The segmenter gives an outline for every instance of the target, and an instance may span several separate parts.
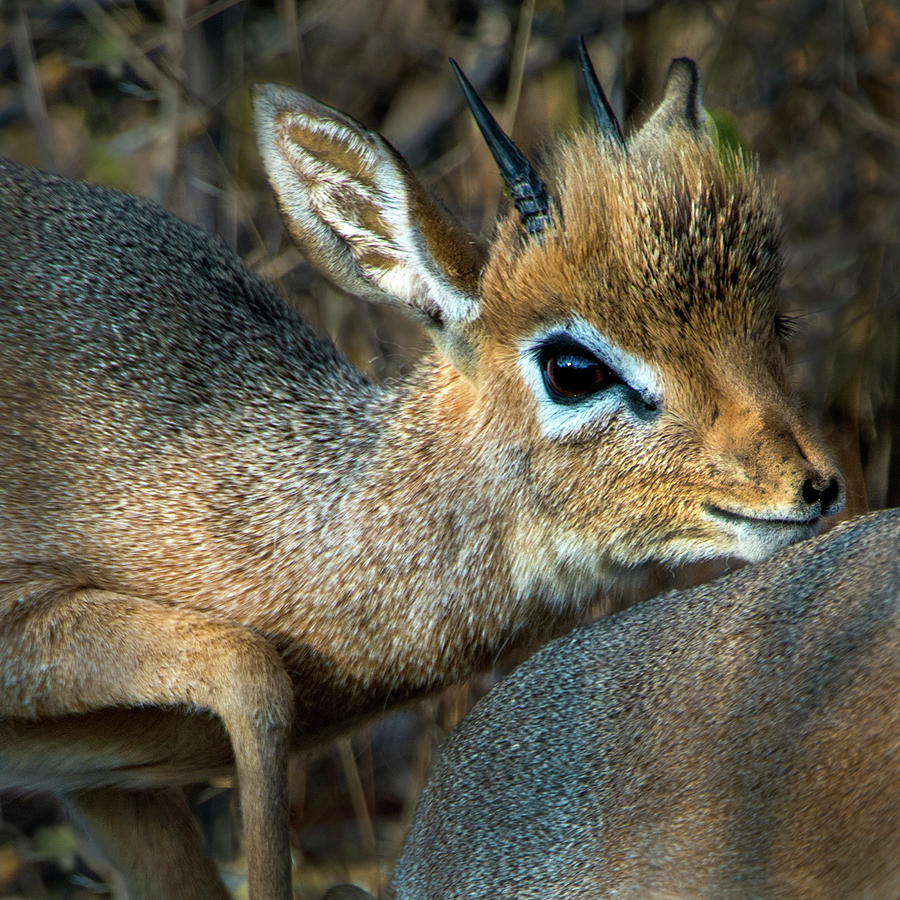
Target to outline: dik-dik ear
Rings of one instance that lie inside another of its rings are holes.
[[[297,91],[274,85],[262,85],[254,90],[254,119],[259,149],[291,234],[310,261],[339,286],[352,293],[402,306],[424,325],[433,330],[439,342],[458,327],[479,315],[478,283],[485,256],[474,240],[430,197],[389,142],[350,117]]]
[[[629,147],[642,150],[647,148],[658,152],[671,141],[674,133],[688,134],[701,142],[709,139],[706,123],[706,115],[702,107],[700,76],[696,63],[687,57],[672,59],[666,78],[662,100],[651,116],[629,142]]]

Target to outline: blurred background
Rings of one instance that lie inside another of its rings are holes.
[[[660,2],[644,0],[537,0],[522,4],[497,0],[276,0],[271,4],[230,0],[66,0],[18,3],[0,0],[0,155],[152,198],[180,217],[218,234],[376,379],[404,372],[426,345],[422,335],[393,310],[372,307],[323,283],[287,241],[252,140],[248,85],[271,80],[298,87],[381,131],[418,171],[424,183],[471,228],[489,237],[502,196],[497,172],[464,107],[446,58],[455,57],[519,145],[539,160],[541,146],[585,115],[574,61],[577,37],[584,34],[602,82],[625,123],[638,124],[658,95],[671,56],[692,55],[704,71],[704,103],[728,138],[757,153],[764,176],[776,183],[785,221],[784,311],[797,318],[794,368],[798,389],[835,449],[850,489],[845,516],[900,503],[900,329],[900,215],[900,7],[895,0],[743,0]],[[292,766],[292,814],[298,898],[316,898],[335,881],[353,880],[377,893],[386,885],[433,751],[446,731],[513,661],[490,673],[352,734]],[[65,823],[52,799],[0,794],[0,897],[92,897],[116,892],[115,878]],[[208,842],[236,896],[247,893],[230,785],[198,786],[191,798]],[[707,566],[687,572],[652,572],[597,601],[597,613],[620,607],[667,586],[688,584],[715,571]]]

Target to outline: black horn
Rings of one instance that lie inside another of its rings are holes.
[[[460,83],[473,116],[493,156],[528,233],[538,235],[545,231],[552,223],[547,192],[543,183],[527,159],[502,129],[478,96],[474,89],[455,61],[451,57],[450,62]]]
[[[578,38],[578,50],[580,65],[589,101],[597,127],[601,134],[614,145],[624,149],[625,143],[621,126],[601,86],[588,54],[583,36]]]

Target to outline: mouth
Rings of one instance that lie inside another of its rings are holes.
[[[818,527],[822,518],[819,514],[803,518],[769,517],[747,515],[710,504],[704,504],[704,511],[712,517],[720,521],[733,525],[756,528],[812,530]]]
[[[801,519],[782,516],[756,516],[743,514],[711,504],[706,504],[703,511],[731,540],[730,554],[751,562],[761,560],[788,546],[811,537],[817,532],[822,520],[821,515],[812,515]]]

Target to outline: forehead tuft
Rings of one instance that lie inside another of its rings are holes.
[[[780,268],[778,215],[769,189],[760,181],[755,166],[736,156],[723,162],[710,141],[676,128],[665,143],[630,144],[627,156],[593,133],[581,133],[560,141],[547,169],[558,221],[563,224],[540,241],[523,239],[515,212],[501,223],[484,277],[486,318],[498,319],[511,311],[503,296],[515,291],[522,315],[542,318],[574,312],[612,333],[627,331],[628,343],[636,348],[670,334],[695,334],[706,341],[725,334],[750,334],[771,321]]]

